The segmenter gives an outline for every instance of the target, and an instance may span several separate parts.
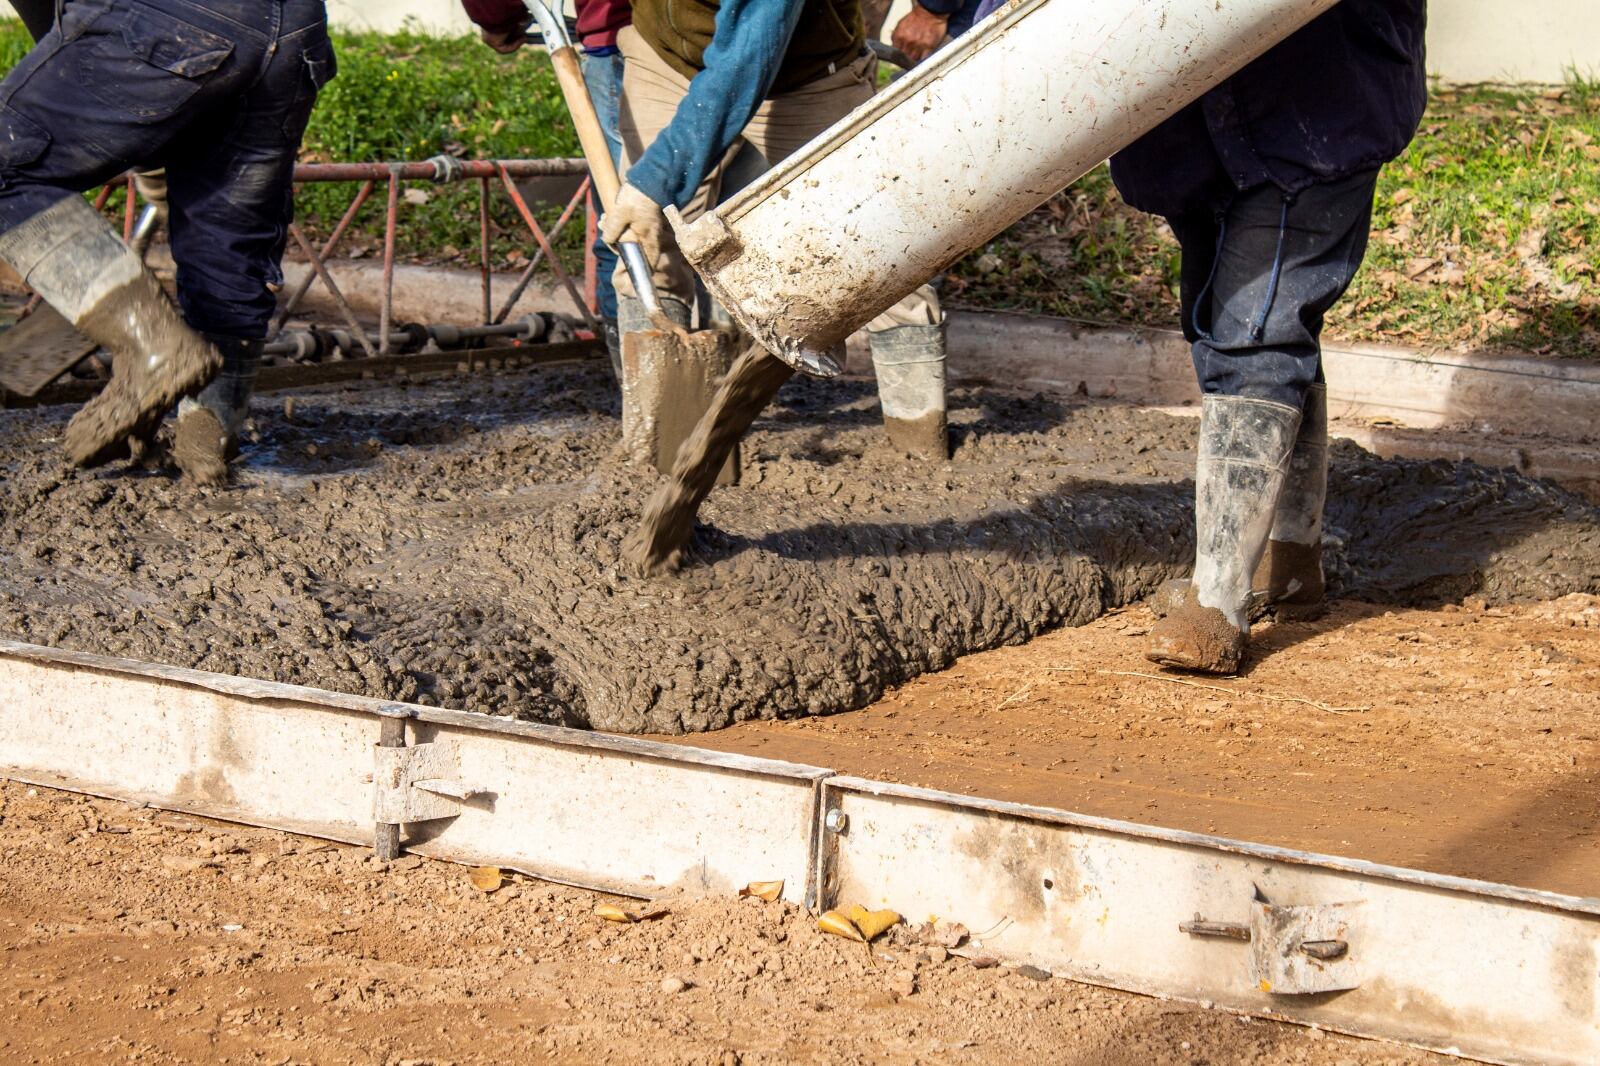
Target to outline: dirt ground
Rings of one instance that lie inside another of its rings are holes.
[[[1141,658],[1150,611],[1135,607],[1016,646],[965,658],[949,671],[918,678],[862,712],[817,719],[748,723],[691,739],[696,745],[818,765],[857,775],[1585,896],[1600,892],[1600,596],[1576,595],[1546,603],[1489,608],[1471,599],[1464,608],[1398,609],[1344,601],[1320,621],[1258,627],[1248,672],[1235,680],[1164,674]]]
[[[593,914],[601,896],[520,878],[487,896],[473,887],[466,868],[408,857],[385,869],[367,851],[0,782],[0,1063],[354,1063],[399,1066],[514,1062],[683,1064],[1043,1062],[1089,1066],[1221,1066],[1239,1063],[1363,1066],[1446,1062],[1419,1052],[996,968],[880,941],[876,952],[818,932],[808,917],[790,905],[728,899],[676,904],[662,918],[634,925],[611,924]]]

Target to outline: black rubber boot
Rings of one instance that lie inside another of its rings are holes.
[[[264,341],[233,338],[207,334],[207,339],[222,352],[222,368],[214,380],[196,397],[183,399],[179,407],[172,457],[183,474],[201,484],[218,485],[226,481],[227,465],[238,453],[238,432],[248,413],[248,406],[260,365]]]

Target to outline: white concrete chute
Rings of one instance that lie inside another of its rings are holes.
[[[943,49],[761,179],[687,225],[670,210],[680,245],[715,297],[770,351],[808,373],[835,373],[827,353],[857,328],[1331,6],[1335,0],[1016,0]]]
[[[1506,1064],[1600,1062],[1600,902],[1055,811],[837,776],[823,783],[825,832],[817,861],[819,903],[894,907],[913,922],[936,917],[968,926],[984,953],[1090,983],[1189,1000]]]
[[[828,771],[650,741],[559,728],[0,641],[0,776],[353,843],[371,843],[386,811],[411,810],[402,841],[410,851],[456,861],[499,865],[544,878],[616,893],[650,896],[672,891],[731,892],[753,880],[784,880],[786,897],[801,902],[807,882],[817,783]],[[377,748],[383,721],[404,721],[404,748]],[[400,790],[386,788],[386,774],[404,761]]]

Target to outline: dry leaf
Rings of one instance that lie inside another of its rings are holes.
[[[845,914],[866,940],[870,941],[900,922],[901,918],[899,914],[891,910],[868,911],[865,907],[857,904],[846,909]]]
[[[670,913],[670,908],[664,904],[657,903],[649,905],[641,909],[631,912],[632,921],[645,921],[657,919],[665,916]]]
[[[818,920],[818,928],[824,932],[858,942],[865,942],[865,938],[844,914],[836,910],[829,910],[820,916]]]
[[[504,883],[504,876],[501,868],[490,866],[474,867],[470,872],[470,879],[473,887],[484,893],[491,893],[499,889]]]
[[[740,897],[755,897],[767,902],[773,902],[780,898],[784,885],[784,880],[776,881],[758,881],[750,883],[738,892]]]
[[[606,903],[597,906],[594,911],[595,915],[607,921],[622,923],[630,923],[636,920],[634,916],[621,907],[614,904]]]

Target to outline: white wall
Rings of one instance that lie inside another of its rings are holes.
[[[1435,0],[1430,9],[1429,70],[1451,81],[1560,81],[1569,64],[1600,76],[1600,0]],[[330,15],[336,23],[354,28],[394,29],[411,16],[429,30],[465,32],[471,28],[458,0],[329,0]],[[911,0],[896,0],[884,28],[886,38]]]

